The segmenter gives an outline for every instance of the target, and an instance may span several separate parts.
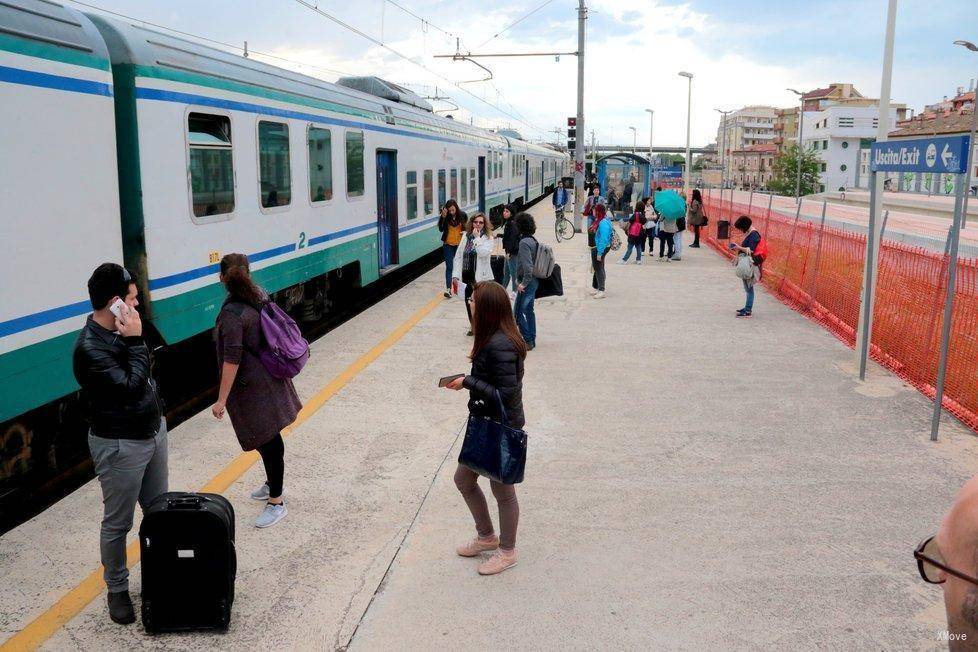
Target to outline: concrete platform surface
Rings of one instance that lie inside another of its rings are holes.
[[[520,487],[519,566],[494,578],[478,577],[475,560],[457,558],[453,546],[473,535],[472,521],[452,481],[467,396],[435,388],[437,377],[468,370],[465,310],[460,300],[445,301],[348,382],[286,440],[289,517],[268,531],[250,527],[261,506],[246,496],[264,478],[259,463],[227,490],[237,512],[239,572],[230,632],[147,637],[139,625],[119,627],[108,621],[102,594],[44,643],[45,649],[407,649],[681,649],[886,648],[939,649],[944,619],[940,591],[918,579],[911,549],[934,530],[958,486],[976,470],[973,435],[948,418],[938,444],[927,442],[930,402],[879,367],[863,385],[855,377],[852,352],[820,328],[759,291],[753,319],[733,319],[744,293],[728,265],[710,249],[686,250],[683,262],[609,265],[608,299],[586,298],[586,240],[581,235],[554,248],[564,271],[565,297],[538,301],[539,344],[527,360],[524,396],[530,442],[526,480]],[[0,641],[38,617],[98,565],[99,487],[90,483],[33,520],[0,538],[0,568],[6,588],[0,610]],[[321,339],[297,387],[309,399],[431,300],[440,287],[440,267]],[[197,489],[239,454],[229,425],[202,413],[171,433],[171,487]],[[552,238],[552,212],[547,201],[534,209],[542,238]],[[131,584],[138,605],[138,565]]]

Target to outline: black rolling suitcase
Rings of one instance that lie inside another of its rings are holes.
[[[142,619],[146,631],[151,633],[208,629],[227,630],[229,623],[234,594],[236,567],[234,511],[229,501],[221,495],[201,493],[171,492],[157,497],[145,511],[140,528]]]

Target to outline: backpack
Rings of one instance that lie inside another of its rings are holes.
[[[297,376],[306,363],[310,354],[308,341],[303,337],[299,328],[295,321],[273,301],[267,300],[260,307],[256,307],[259,313],[259,325],[261,333],[261,343],[258,352],[249,350],[262,364],[271,376],[280,379],[290,379]],[[231,306],[238,306],[232,310],[240,317],[244,305],[251,305],[235,301]]]
[[[555,260],[552,248],[549,245],[541,243],[534,238],[537,246],[533,261],[533,265],[532,274],[534,278],[541,279],[549,278],[553,272],[555,264]]]
[[[759,262],[764,262],[768,256],[769,251],[768,244],[765,238],[761,237],[757,245],[755,246],[753,254],[754,258]]]

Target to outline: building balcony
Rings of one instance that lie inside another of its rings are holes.
[[[783,144],[785,140],[784,137],[780,136],[775,136],[772,141],[773,144],[779,145]]]

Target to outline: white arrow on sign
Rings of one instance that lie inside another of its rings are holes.
[[[948,160],[954,156],[950,149],[949,144],[945,143],[941,156],[942,161],[945,167],[948,167],[949,163]]]

